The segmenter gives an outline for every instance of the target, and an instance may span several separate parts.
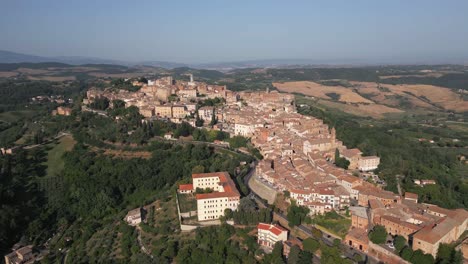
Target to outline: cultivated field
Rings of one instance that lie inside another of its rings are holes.
[[[373,102],[363,97],[357,93],[350,89],[340,86],[328,86],[320,84],[315,82],[307,81],[298,81],[296,82],[274,83],[272,85],[282,92],[297,93],[306,95],[329,100],[333,99],[331,95],[329,95],[333,93],[339,95],[338,101],[348,103],[365,103],[372,104]]]
[[[319,103],[328,107],[335,108],[354,115],[378,118],[383,118],[388,114],[396,114],[408,111],[415,112],[419,110],[464,112],[468,111],[468,101],[464,101],[461,96],[452,90],[447,88],[430,85],[402,85],[380,84],[373,82],[348,82],[352,87],[336,86],[330,86],[308,81],[300,81],[296,82],[272,83],[279,91],[291,93],[298,93],[317,98]]]
[[[318,102],[323,105],[332,108],[334,108],[347,113],[359,116],[367,117],[371,117],[379,119],[381,118],[385,118],[387,114],[395,114],[404,113],[405,111],[395,108],[389,107],[385,105],[375,104],[346,104],[335,102],[324,100],[319,100]]]
[[[401,100],[405,100],[414,106],[430,109],[435,109],[440,108],[457,112],[461,112],[468,111],[468,101],[464,101],[458,94],[447,88],[429,85],[401,85],[379,84],[371,82],[351,82],[360,94],[367,94],[371,99],[377,103],[393,106],[397,106],[401,104]]]

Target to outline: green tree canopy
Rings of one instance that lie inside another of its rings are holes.
[[[376,225],[373,229],[369,234],[369,238],[373,243],[378,244],[382,244],[386,242],[387,237],[387,233],[385,227],[380,225]]]
[[[307,252],[313,253],[319,249],[320,247],[320,242],[312,238],[308,238],[303,241],[303,247],[304,251],[309,251]]]

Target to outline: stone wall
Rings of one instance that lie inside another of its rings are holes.
[[[276,194],[277,194],[276,190],[272,188],[264,183],[259,179],[258,178],[256,174],[254,174],[249,180],[248,184],[250,188],[252,191],[263,199],[267,200],[269,204],[273,204],[276,198]]]
[[[385,263],[394,264],[409,264],[411,263],[404,260],[400,257],[392,252],[391,252],[384,248],[369,241],[369,246],[367,254],[370,256],[375,258]]]

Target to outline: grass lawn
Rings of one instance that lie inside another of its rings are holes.
[[[60,174],[63,169],[64,165],[64,161],[63,161],[62,157],[64,153],[71,150],[76,143],[72,136],[64,136],[56,143],[52,143],[48,145],[53,147],[48,151],[48,156],[46,164],[47,166],[47,177],[52,177]]]
[[[193,194],[177,194],[179,199],[179,202],[180,210],[182,213],[196,210],[196,200]]]
[[[341,237],[344,237],[349,229],[351,225],[351,219],[342,216],[333,211],[329,212],[324,215],[317,215],[313,220],[315,224],[328,230],[332,232]]]

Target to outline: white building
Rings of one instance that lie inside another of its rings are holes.
[[[371,171],[377,169],[380,163],[380,158],[376,156],[368,156],[364,157],[361,157],[358,162],[358,167],[360,171]]]
[[[135,226],[142,222],[142,210],[141,208],[137,208],[128,212],[124,220],[130,225]]]
[[[235,122],[234,131],[235,135],[240,135],[246,137],[252,137],[255,131],[255,125],[250,124],[236,123]]]
[[[225,209],[237,210],[240,199],[240,194],[236,188],[235,184],[227,172],[217,172],[213,173],[208,173],[192,174],[193,186],[193,191],[196,191],[197,188],[202,189],[210,189],[214,192],[197,194],[196,193],[198,221],[202,221],[219,219],[219,217],[224,216]],[[189,185],[179,186],[179,191],[189,192],[186,187]]]
[[[198,111],[199,118],[205,121],[211,121],[213,117],[214,111],[214,107],[206,106],[199,108]]]
[[[258,231],[258,237],[257,241],[259,245],[265,246],[271,248],[273,248],[275,244],[276,243],[280,241],[282,242],[287,241],[288,235],[288,231],[280,226],[276,225],[269,224],[263,223],[259,223],[257,227]]]

